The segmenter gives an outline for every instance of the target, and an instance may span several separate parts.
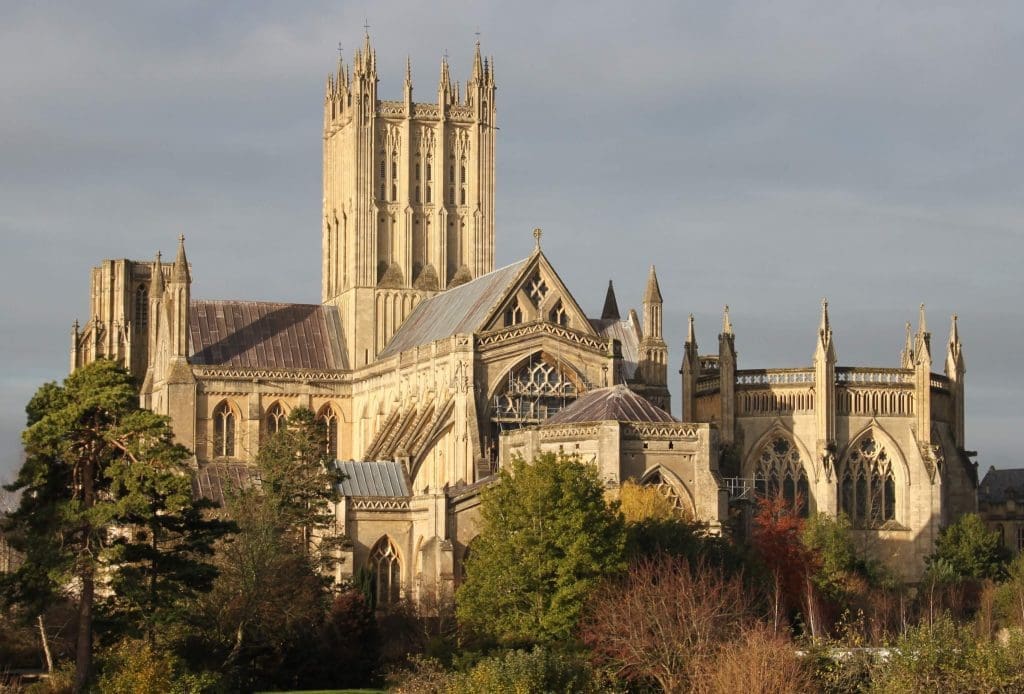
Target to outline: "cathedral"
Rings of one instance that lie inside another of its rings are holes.
[[[297,406],[312,409],[325,424],[324,456],[345,473],[336,510],[337,531],[351,540],[335,567],[339,582],[364,567],[373,571],[380,603],[450,596],[478,528],[480,491],[509,459],[554,450],[595,464],[611,490],[628,479],[656,487],[686,514],[708,524],[711,533],[733,528],[758,495],[782,494],[802,512],[847,513],[866,548],[911,581],[916,579],[942,525],[976,506],[977,476],[964,442],[964,359],[954,316],[942,373],[933,372],[932,344],[922,305],[916,332],[909,324],[900,362],[892,368],[839,366],[826,302],[809,367],[748,370],[738,368],[735,332],[725,309],[716,353],[700,355],[692,317],[683,351],[681,419],[672,415],[668,384],[668,348],[662,337],[663,297],[652,265],[638,311],[621,312],[611,283],[600,316],[587,316],[544,253],[539,228],[531,255],[495,269],[495,184],[496,86],[493,59],[482,58],[478,42],[466,84],[453,83],[444,58],[435,100],[415,103],[409,64],[399,100],[379,99],[376,54],[367,35],[349,66],[341,61],[327,79],[323,107],[322,281],[320,303],[298,304],[192,298],[192,270],[180,237],[174,261],[111,259],[91,270],[90,319],[71,334],[71,370],[98,358],[116,358],[137,376],[143,406],[171,417],[177,440],[195,453],[195,492],[219,500],[229,487],[256,482],[252,463],[261,444]]]

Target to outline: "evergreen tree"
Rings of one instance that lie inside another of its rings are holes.
[[[1007,576],[1007,566],[1010,558],[1009,553],[1002,544],[999,533],[988,529],[981,517],[976,514],[965,514],[941,531],[934,552],[927,560],[929,565],[941,560],[947,563],[957,578],[980,580],[986,579],[1001,580]]]
[[[483,492],[481,505],[482,527],[466,566],[466,579],[456,594],[459,622],[477,633],[510,645],[547,642],[568,638],[575,626],[587,597],[602,578],[625,571],[625,525],[616,505],[605,504],[604,486],[594,467],[578,460],[544,453],[531,463],[519,460],[501,472],[498,482]]]
[[[29,607],[37,613],[58,594],[73,588],[77,605],[75,691],[82,691],[92,673],[96,582],[102,577],[114,590],[113,602],[134,606],[124,612],[149,621],[140,628],[150,633],[157,622],[171,616],[178,595],[208,588],[208,570],[201,555],[209,551],[209,542],[224,529],[203,521],[196,506],[182,494],[188,482],[187,450],[174,444],[167,419],[141,409],[131,375],[111,361],[101,360],[73,372],[60,386],[52,382],[41,387],[27,406],[28,426],[23,435],[26,460],[9,490],[21,492],[19,506],[4,517],[3,528],[13,547],[26,555],[24,565],[3,580],[4,601]],[[139,531],[146,531],[145,540],[153,553],[138,550]],[[143,594],[139,587],[143,578],[148,590]]]
[[[271,504],[276,507],[283,530],[290,535],[314,562],[321,565],[332,560],[334,550],[343,539],[334,535],[335,516],[331,505],[339,500],[337,485],[342,479],[341,473],[334,467],[333,462],[325,460],[326,430],[323,422],[318,420],[310,409],[300,407],[292,411],[281,429],[267,438],[262,444],[256,460],[260,473],[263,492]]]

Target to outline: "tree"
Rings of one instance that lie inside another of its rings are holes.
[[[544,453],[531,463],[518,459],[500,473],[498,481],[483,492],[481,506],[482,526],[466,566],[466,579],[456,594],[457,614],[461,624],[470,631],[511,645],[554,641],[568,637],[576,625],[587,596],[604,577],[624,571],[625,525],[616,507],[605,504],[604,487],[594,467],[577,459]]]
[[[984,580],[982,579],[1002,580],[1006,575],[1009,553],[1003,546],[998,532],[989,530],[978,514],[964,514],[955,522],[942,530],[936,542],[935,552],[926,560],[930,563],[940,560],[947,562],[956,576],[961,579]]]
[[[682,512],[657,487],[641,485],[632,480],[627,480],[621,486],[619,492],[619,499],[620,509],[626,523],[639,523],[647,521],[668,521],[681,520],[683,516]]]
[[[581,627],[582,638],[599,662],[611,667],[618,676],[641,685],[655,680],[665,692],[697,691],[704,673],[711,670],[715,654],[722,645],[736,638],[752,620],[750,605],[740,576],[726,577],[719,571],[700,564],[692,565],[687,559],[664,557],[642,558],[634,563],[625,578],[609,579],[592,597]]]
[[[340,500],[336,486],[342,479],[341,473],[324,462],[326,435],[325,425],[308,408],[298,407],[290,413],[283,427],[264,441],[257,456],[256,463],[260,473],[263,493],[278,510],[279,521],[300,547],[319,565],[333,560],[333,550],[343,539],[332,535],[335,519],[330,503]]]
[[[176,595],[206,588],[204,582],[189,583],[206,572],[202,556],[209,548],[211,527],[204,526],[195,506],[176,492],[188,482],[187,450],[174,444],[167,419],[140,408],[131,375],[111,361],[101,360],[73,372],[61,385],[51,382],[41,387],[26,407],[28,427],[22,435],[27,459],[8,490],[21,492],[19,506],[4,517],[3,527],[12,546],[26,555],[23,565],[3,582],[4,599],[10,604],[21,604],[37,614],[61,592],[73,590],[77,604],[75,691],[83,690],[92,671],[95,590],[98,575],[108,578],[117,598],[135,602],[134,613],[164,619]],[[154,552],[137,553],[130,535],[140,529],[153,533],[145,539]],[[144,575],[148,589],[144,594],[134,590]]]
[[[774,624],[778,630],[784,613],[793,614],[801,610],[813,635],[817,635],[817,608],[812,578],[818,570],[818,556],[801,542],[804,522],[796,511],[803,504],[798,500],[795,504],[780,495],[758,499],[758,512],[755,517],[752,533],[752,545],[759,559],[773,578],[774,588],[773,602]]]

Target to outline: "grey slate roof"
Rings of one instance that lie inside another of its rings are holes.
[[[589,319],[590,324],[599,335],[604,338],[611,338],[619,340],[622,348],[624,377],[628,379],[634,378],[637,369],[639,356],[639,338],[635,329],[629,320],[607,319]]]
[[[410,492],[403,465],[399,462],[387,461],[377,462],[355,461],[336,461],[336,467],[346,476],[338,485],[339,493],[345,497],[409,497]]]
[[[254,368],[291,368],[333,370],[348,368],[344,353],[341,320],[336,307],[327,305],[237,301],[192,301],[189,314],[192,351],[189,361],[193,364]]]
[[[634,392],[622,384],[594,390],[585,394],[567,407],[543,422],[543,426],[614,420],[624,422],[677,422],[671,414],[659,408],[642,396]]]
[[[529,260],[528,258],[479,277],[455,288],[449,289],[421,302],[404,322],[380,354],[378,358],[386,358],[417,346],[429,344],[437,340],[461,333],[475,333],[483,328],[483,322]]]
[[[1024,499],[1024,469],[1012,469],[998,470],[993,467],[989,469],[978,488],[978,498],[981,503],[999,504],[1009,499],[1019,500]]]

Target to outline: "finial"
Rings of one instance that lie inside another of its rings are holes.
[[[923,334],[923,333],[927,332],[926,320],[925,311],[925,304],[921,302],[919,310],[919,332]]]
[[[337,47],[337,48],[339,63],[342,61],[343,57],[343,47],[341,42],[339,40]]]
[[[480,37],[481,33],[479,29],[479,26],[477,26],[475,32],[474,30],[474,34],[476,38],[476,46],[479,47],[480,43]]]
[[[823,298],[821,303],[822,309],[820,330],[823,334],[830,330],[830,324],[828,310],[828,302],[827,298]]]
[[[407,55],[406,70],[406,81],[411,83],[412,79],[411,74],[411,56]]]
[[[731,323],[730,314],[730,310],[729,305],[725,305],[723,310],[722,329],[723,334],[732,334],[733,330]]]
[[[695,335],[694,316],[691,312],[688,317],[688,328],[687,343],[691,344],[695,344]]]
[[[77,335],[79,333],[80,329],[79,321],[76,318],[73,322],[73,331],[72,329],[73,334]]]
[[[951,319],[950,342],[953,344],[959,343],[958,326],[958,315],[954,312]]]
[[[539,250],[541,247],[541,238],[543,233],[541,228],[538,227],[533,230],[533,236],[535,240],[535,248]]]
[[[369,38],[369,30],[370,26],[368,23],[368,18],[364,17],[364,22],[363,26],[364,30],[364,33],[367,39]]]

